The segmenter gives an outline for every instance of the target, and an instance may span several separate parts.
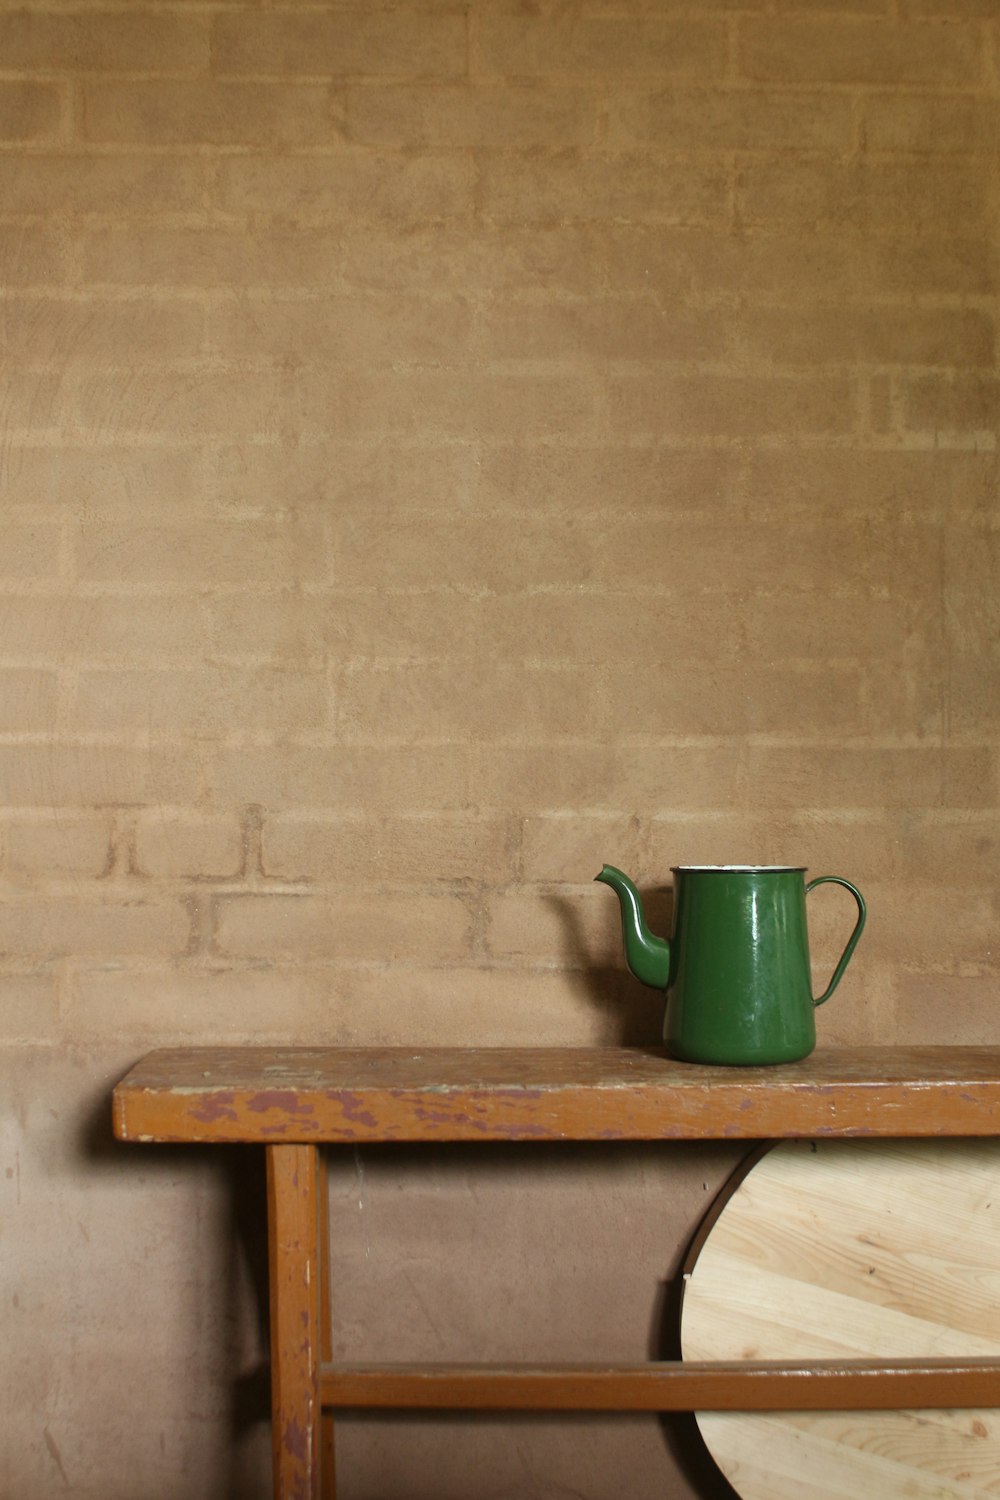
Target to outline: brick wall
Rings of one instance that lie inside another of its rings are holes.
[[[576,1043],[656,1038],[659,1004],[622,973],[614,897],[589,882],[605,858],[654,887],[681,861],[791,861],[855,878],[870,898],[870,929],[820,1029],[823,1041],[991,1041],[995,1035],[998,900],[997,127],[1000,120],[1000,18],[993,0],[599,0],[351,3],[0,4],[0,325],[6,375],[0,455],[0,1040],[19,1114],[4,1179],[26,1261],[11,1347],[58,1352],[67,1327],[51,1281],[63,1275],[69,1219],[80,1298],[116,1327],[111,1288],[138,1291],[165,1174],[120,1193],[121,1157],[103,1143],[106,1085],[148,1045],[189,1041]],[[157,1495],[220,1494],[226,1441],[222,1352],[244,1337],[201,1316],[225,1242],[215,1178],[193,1170],[172,1188],[216,1251],[192,1291],[192,1229],[162,1228],[148,1321],[185,1294],[189,1320],[159,1334],[118,1330],[117,1355],[131,1369],[159,1336],[154,1391],[169,1406],[180,1362],[197,1346],[216,1417],[194,1430],[183,1402],[158,1426],[125,1411],[110,1431],[101,1341],[72,1355],[73,1392],[11,1364],[20,1443],[0,1463],[10,1496],[128,1494],[101,1441],[142,1467],[163,1437]],[[828,972],[851,915],[827,889],[813,916],[816,965]],[[551,1469],[509,1480],[521,1496],[590,1481],[553,1437]]]

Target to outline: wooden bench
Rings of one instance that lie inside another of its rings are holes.
[[[332,1408],[452,1408],[558,1410],[781,1410],[1000,1406],[1000,1362],[991,1360],[692,1363],[652,1362],[634,1365],[348,1365],[331,1361],[328,1213],[320,1147],[372,1143],[760,1140],[805,1137],[1000,1136],[1000,1049],[956,1047],[829,1051],[777,1069],[708,1068],[672,1062],[660,1049],[384,1049],[213,1047],[153,1051],[114,1090],[114,1133],[130,1142],[260,1143],[267,1155],[274,1493],[281,1500],[330,1500],[334,1493]]]

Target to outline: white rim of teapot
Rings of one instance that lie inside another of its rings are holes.
[[[686,865],[671,867],[674,872],[713,872],[736,873],[804,873],[807,867],[793,866],[732,864],[734,865]]]

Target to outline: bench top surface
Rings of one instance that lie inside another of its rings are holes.
[[[129,1141],[311,1143],[538,1140],[764,1139],[803,1136],[1000,1136],[1000,1047],[915,1047],[818,1050],[800,1063],[760,1068],[705,1067],[672,1061],[661,1048],[334,1048],[253,1046],[162,1049],[146,1055],[113,1091],[116,1136]]]

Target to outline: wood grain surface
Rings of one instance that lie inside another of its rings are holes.
[[[956,1141],[793,1141],[772,1148],[736,1183],[686,1269],[681,1341],[685,1359],[995,1358],[1000,1352],[1000,1142]],[[744,1500],[822,1500],[861,1495],[886,1500],[983,1500],[1000,1492],[1000,1412],[991,1409],[886,1412],[698,1413],[702,1434],[716,1461]]]

